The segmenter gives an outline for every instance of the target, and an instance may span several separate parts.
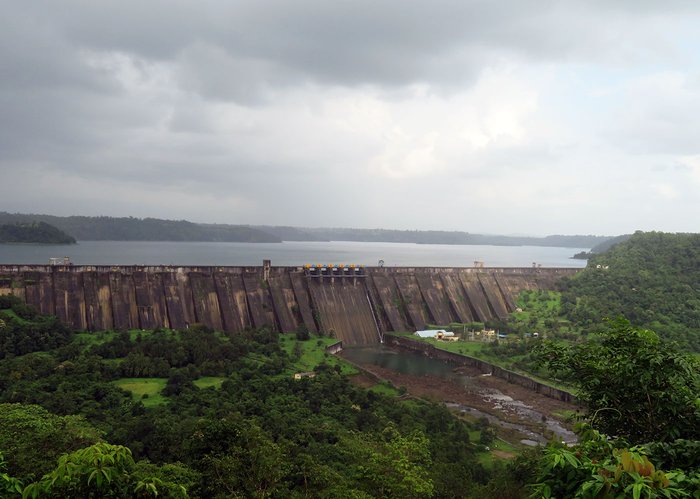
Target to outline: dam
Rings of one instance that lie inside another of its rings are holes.
[[[263,265],[250,267],[202,266],[0,265],[0,295],[14,295],[44,314],[55,315],[63,322],[76,330],[87,331],[166,328],[184,329],[194,324],[201,324],[216,330],[233,333],[250,328],[268,327],[278,331],[290,332],[305,326],[309,331],[334,336],[347,345],[366,345],[380,342],[385,332],[424,329],[427,324],[480,322],[503,317],[515,310],[517,295],[524,290],[552,290],[560,277],[573,275],[577,268],[389,267],[318,266],[278,267],[265,260]]]

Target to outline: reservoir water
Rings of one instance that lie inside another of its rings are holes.
[[[48,264],[49,258],[68,256],[75,265],[192,265],[247,266],[261,265],[263,259],[270,259],[275,266],[300,266],[306,263],[335,264],[340,263],[376,266],[381,259],[385,266],[473,267],[475,261],[483,261],[486,267],[530,267],[534,262],[544,267],[585,267],[586,261],[572,259],[571,255],[589,248],[574,248],[523,246],[454,245],[332,241],[325,242],[241,243],[195,242],[91,241],[81,241],[75,245],[0,244],[0,264]]]

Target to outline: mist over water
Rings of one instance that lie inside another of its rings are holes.
[[[472,267],[475,261],[483,261],[486,267],[531,267],[534,261],[544,267],[566,267],[581,268],[585,266],[585,260],[574,260],[571,255],[589,248],[574,248],[519,246],[453,245],[422,245],[407,243],[347,242],[341,241],[321,242],[242,243],[192,242],[93,241],[82,241],[75,245],[52,245],[0,244],[0,264],[48,264],[49,258],[68,256],[75,265],[192,265],[247,266],[261,265],[263,259],[270,259],[275,266],[300,266],[307,263],[316,264],[358,264],[375,267],[381,259],[387,267],[402,266]]]

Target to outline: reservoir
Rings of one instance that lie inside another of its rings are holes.
[[[486,267],[530,267],[535,263],[544,267],[560,267],[583,268],[587,261],[571,259],[572,255],[589,248],[573,248],[526,246],[453,245],[332,241],[324,242],[239,243],[202,242],[85,241],[81,241],[75,245],[0,244],[0,264],[47,264],[50,258],[68,256],[75,265],[179,265],[244,266],[260,266],[263,259],[270,259],[275,266],[300,266],[306,264],[355,264],[376,267],[381,259],[386,267],[473,267],[475,261],[482,261]]]

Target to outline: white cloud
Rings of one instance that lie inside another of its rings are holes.
[[[680,164],[688,168],[690,177],[695,183],[700,184],[700,154],[696,155],[680,157],[678,161]]]
[[[657,193],[659,197],[671,200],[679,198],[679,193],[672,185],[666,184],[654,184],[652,187]]]

